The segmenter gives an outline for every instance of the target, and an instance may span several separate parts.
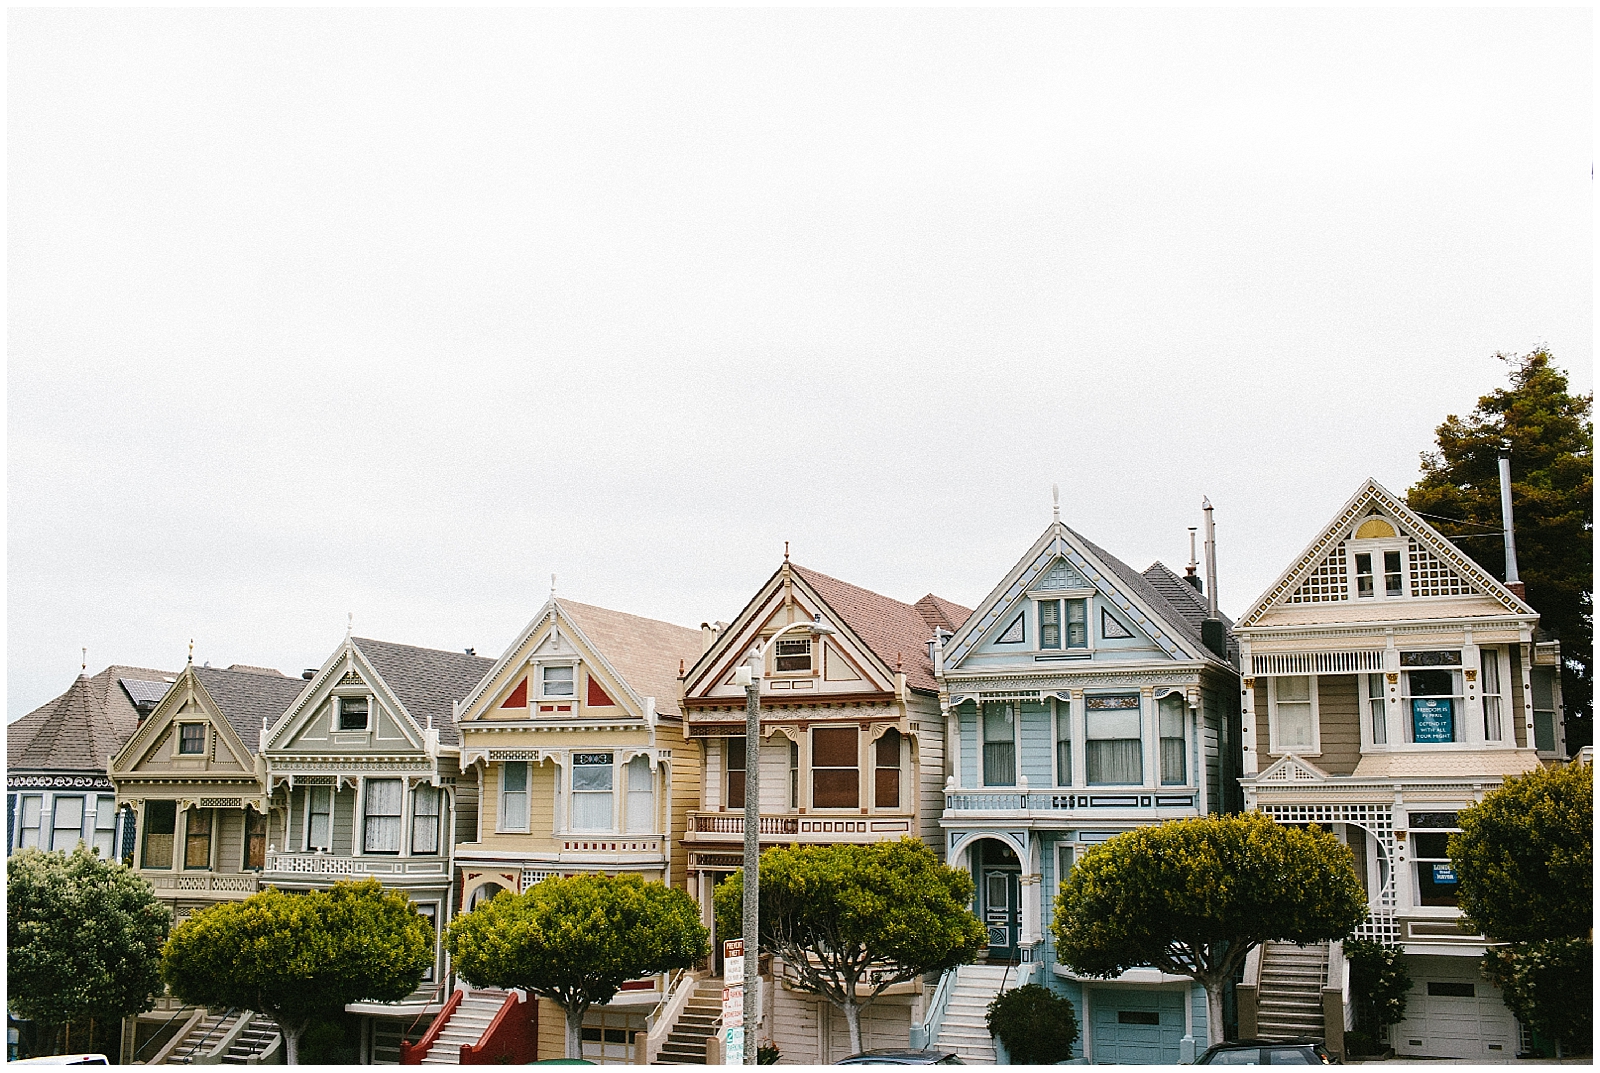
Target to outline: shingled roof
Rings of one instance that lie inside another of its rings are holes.
[[[262,726],[276,721],[296,698],[306,683],[300,678],[286,676],[276,670],[235,664],[228,668],[194,667],[195,677],[221,711],[224,717],[251,754],[258,753]]]
[[[702,634],[699,630],[563,599],[556,600],[559,609],[575,622],[604,658],[623,678],[631,689],[641,696],[655,696],[657,713],[673,718],[682,716],[678,701],[678,674],[680,663],[688,665],[700,657],[702,649]]]
[[[7,726],[7,769],[105,772],[108,758],[120,750],[138,726],[139,714],[120,678],[167,685],[177,677],[175,672],[113,664],[92,677],[80,675],[67,691]]]
[[[972,614],[969,609],[931,594],[910,605],[791,563],[791,570],[814,590],[869,649],[893,671],[897,666],[906,674],[909,687],[935,693],[938,688],[934,675],[927,644],[936,628],[957,629]]]
[[[453,703],[464,699],[495,664],[494,659],[453,651],[432,649],[355,637],[352,641],[421,728],[426,728],[430,716],[443,745],[457,745],[460,741],[454,717]]]

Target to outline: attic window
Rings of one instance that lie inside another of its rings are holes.
[[[205,723],[182,723],[179,728],[178,754],[183,755],[203,755],[205,750]]]
[[[810,639],[781,639],[776,642],[775,670],[779,672],[805,672],[812,670],[812,643]]]
[[[574,667],[568,666],[546,666],[542,668],[542,697],[573,697],[575,693],[574,680],[575,680]]]
[[[368,729],[368,717],[369,711],[367,697],[359,698],[342,698],[338,699],[339,715],[339,730],[344,731],[360,731]]]

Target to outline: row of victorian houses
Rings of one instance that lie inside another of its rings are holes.
[[[972,611],[930,594],[907,605],[785,560],[732,619],[691,629],[552,596],[497,659],[346,636],[319,667],[296,677],[257,667],[107,668],[8,728],[8,849],[89,844],[145,875],[178,916],[270,886],[299,891],[367,875],[405,892],[436,927],[501,891],[520,892],[552,875],[630,872],[688,890],[710,914],[712,887],[741,866],[745,773],[760,764],[760,842],[765,846],[918,838],[970,875],[990,943],[982,963],[891,990],[862,1021],[866,1047],[935,1043],[983,1060],[995,1052],[971,1012],[1003,987],[1039,982],[1072,999],[1084,1028],[1079,1050],[1094,1062],[1175,1062],[1206,1035],[1204,993],[1190,981],[1136,968],[1114,980],[1084,979],[1056,960],[1050,930],[1053,899],[1077,855],[1137,825],[1244,809],[1330,829],[1353,850],[1370,908],[1358,934],[1401,946],[1416,986],[1390,1042],[1403,1055],[1488,1059],[1517,1053],[1519,1026],[1476,968],[1487,939],[1462,932],[1445,843],[1458,814],[1510,775],[1564,759],[1557,644],[1539,634],[1537,613],[1377,483],[1368,480],[1237,623],[1224,618],[1195,570],[1135,569],[1056,519]],[[584,1055],[605,1062],[695,1060],[708,1028],[694,1013],[721,977],[716,955],[700,972],[636,981],[585,1021]],[[1236,1007],[1242,1035],[1325,1035],[1337,1049],[1349,1016],[1340,944],[1303,949],[1267,946],[1248,965]],[[463,1008],[441,939],[435,968],[407,1002],[360,1006],[363,1061],[458,1060],[447,1022]],[[843,1016],[792,988],[783,964],[765,965],[762,1034],[791,1062],[828,1063],[849,1053]],[[747,752],[738,665],[784,625],[821,619],[832,632],[789,631],[764,656],[760,749]],[[562,1055],[562,1016],[537,1001],[537,1057]]]

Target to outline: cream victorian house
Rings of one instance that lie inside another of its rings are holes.
[[[1518,594],[1486,572],[1376,481],[1368,479],[1234,628],[1241,647],[1245,804],[1285,823],[1316,823],[1331,829],[1351,847],[1369,899],[1369,916],[1356,935],[1401,947],[1412,979],[1405,1021],[1391,1028],[1389,1040],[1399,1055],[1489,1061],[1510,1058],[1519,1051],[1518,1026],[1496,990],[1477,970],[1487,939],[1462,930],[1447,842],[1460,813],[1511,776],[1563,759],[1558,646],[1537,639],[1538,615]],[[1294,1014],[1291,998],[1276,993],[1270,969],[1275,943],[1249,965],[1240,1001],[1241,1033],[1343,1030],[1319,1013]],[[1341,978],[1338,944],[1323,954],[1329,980]]]
[[[679,685],[680,670],[702,652],[701,631],[552,596],[458,707],[462,766],[481,790],[481,799],[461,803],[463,835],[454,852],[463,905],[467,910],[502,891],[521,892],[551,875],[632,873],[679,888],[685,883],[684,848],[674,840],[698,794],[699,749],[685,744]],[[583,1025],[583,1057],[605,1062],[634,1062],[648,1018],[665,996],[663,978],[630,981],[610,1004],[591,1008]],[[539,1057],[558,1058],[564,1054],[564,1014],[546,999],[539,999]]]
[[[684,683],[687,734],[704,748],[697,804],[682,835],[688,850],[688,881],[711,927],[713,887],[742,866],[745,773],[752,762],[760,765],[760,843],[765,846],[870,842],[913,837],[940,852],[944,781],[947,775],[944,722],[932,663],[931,641],[960,627],[970,611],[930,593],[912,606],[791,563],[786,559],[731,623],[719,629],[713,643],[690,667]],[[760,1039],[773,1039],[788,1062],[824,1064],[851,1053],[844,1016],[825,1002],[790,989],[779,966],[773,1001],[760,1029]],[[862,1014],[864,1047],[905,1046],[921,1009],[921,984],[898,985]],[[746,755],[745,688],[735,683],[735,671],[759,644],[765,652],[761,681],[761,745],[758,756]],[[820,619],[835,630],[825,637],[796,630],[768,645],[767,640],[789,624]]]

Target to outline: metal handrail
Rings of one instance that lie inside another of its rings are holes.
[[[444,975],[439,984],[424,1004],[423,1008],[404,1031],[401,1036],[402,1043],[423,1018],[428,1016],[427,1007],[433,1005],[436,1000],[442,998],[442,992],[453,983],[448,975]],[[436,1016],[439,1011],[435,1011],[432,1016]]]
[[[197,1040],[189,1041],[186,1056],[191,1057],[200,1052],[202,1047],[211,1037],[215,1033],[222,1029],[228,1024],[229,1018],[240,1012],[237,1007],[228,1007],[216,1024]]]
[[[136,1063],[142,1053],[160,1038],[163,1031],[181,1016],[191,1016],[198,1007],[191,1004],[185,1004],[178,1009],[144,1044],[136,1049],[130,1057],[130,1064]]]

